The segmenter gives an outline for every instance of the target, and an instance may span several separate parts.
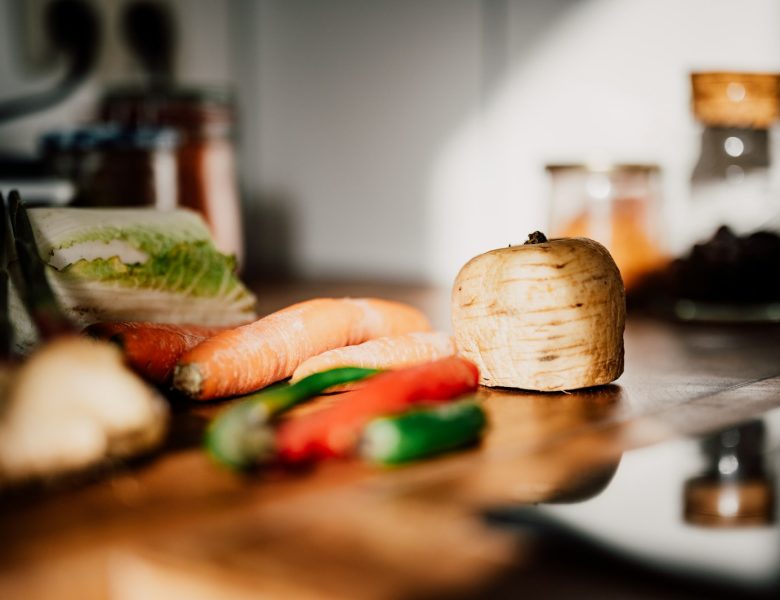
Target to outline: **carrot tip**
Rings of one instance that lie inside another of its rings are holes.
[[[178,390],[183,392],[193,398],[198,398],[201,393],[203,378],[202,374],[197,364],[177,364],[174,370],[173,383],[173,387]]]

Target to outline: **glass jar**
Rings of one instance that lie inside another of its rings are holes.
[[[101,116],[104,121],[135,126],[159,126],[173,129],[180,135],[180,143],[176,151],[178,196],[177,205],[190,208],[201,213],[209,226],[216,245],[221,251],[235,256],[239,265],[243,258],[243,239],[233,140],[235,114],[233,98],[227,91],[217,88],[174,88],[151,91],[147,89],[119,88],[108,93],[102,101]]]
[[[666,262],[666,252],[661,236],[660,169],[654,164],[619,164],[600,166],[581,164],[547,165],[551,186],[550,232],[553,237],[588,237],[600,242],[609,249],[621,272],[626,290],[630,291],[640,284],[643,278]]]
[[[113,125],[96,124],[68,131],[51,132],[42,137],[42,149],[44,157],[52,171],[74,183],[77,189],[73,204],[77,206],[108,207],[131,206],[150,206],[165,210],[175,207],[178,195],[177,186],[176,150],[178,145],[178,137],[175,131],[166,128],[146,127],[126,129]]]
[[[727,226],[736,235],[743,235],[768,227],[778,228],[780,211],[780,169],[771,161],[776,160],[772,128],[778,119],[780,107],[780,78],[774,74],[718,73],[696,73],[692,75],[693,109],[696,119],[704,126],[701,134],[699,155],[691,176],[690,208],[686,222],[688,246],[709,239],[721,226]]]
[[[676,317],[687,320],[736,321],[780,321],[780,174],[778,138],[774,129],[780,115],[780,76],[772,74],[716,72],[692,74],[693,113],[702,126],[699,155],[691,176],[691,194],[684,221],[684,253],[671,264],[666,278]]]

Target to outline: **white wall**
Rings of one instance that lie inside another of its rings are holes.
[[[254,59],[247,66],[256,82],[247,87],[253,110],[246,118],[255,151],[245,157],[250,190],[270,189],[281,195],[293,212],[294,261],[305,274],[424,278],[448,283],[467,257],[487,249],[522,240],[528,231],[546,225],[545,163],[599,158],[660,163],[664,170],[666,196],[674,208],[683,198],[697,131],[689,113],[688,71],[698,69],[780,70],[780,4],[771,0],[595,0],[538,2],[510,0],[404,2],[332,0],[328,2],[263,0],[252,13],[257,22],[256,37],[242,41]]]
[[[503,81],[493,92],[482,114],[471,119],[441,145],[429,198],[433,223],[443,223],[445,214],[452,216],[445,227],[431,226],[430,273],[436,280],[449,281],[462,263],[476,253],[522,239],[527,232],[545,225],[547,219],[545,163],[604,159],[622,162],[654,162],[663,167],[667,222],[676,237],[675,225],[680,223],[689,174],[698,148],[698,129],[690,115],[689,71],[696,70],[780,70],[780,4],[771,0],[750,0],[737,3],[726,0],[594,0],[572,3],[558,2],[558,15],[546,23],[543,35],[534,35],[533,45],[523,41],[528,29],[529,3],[510,2],[509,60]],[[471,174],[480,161],[485,166],[479,174]]]
[[[250,188],[270,188],[275,196],[284,198],[291,213],[294,264],[307,276],[347,275],[374,278],[421,278],[427,274],[425,259],[427,184],[444,141],[472,115],[479,100],[480,64],[480,3],[471,1],[438,0],[419,2],[332,0],[326,2],[262,1],[256,38],[243,45],[240,54],[250,53],[256,60],[248,65],[257,83],[244,107],[244,136],[249,144],[243,160]],[[248,16],[244,2],[240,5],[239,18]]]
[[[593,159],[657,162],[664,168],[665,193],[672,218],[684,199],[690,163],[696,150],[696,127],[689,114],[688,71],[709,69],[780,70],[780,4],[774,0],[553,0],[538,2],[528,0],[174,0],[184,44],[178,61],[183,81],[205,83],[231,82],[238,89],[241,111],[241,171],[246,196],[247,240],[255,261],[270,266],[288,259],[305,275],[450,281],[461,264],[477,252],[522,240],[528,231],[545,226],[547,213],[544,163]],[[88,117],[101,83],[138,77],[136,68],[114,39],[95,79],[61,108],[0,129],[0,149],[32,149],[39,132]],[[0,0],[0,99],[40,86],[51,80],[27,80],[3,45],[13,38],[8,14],[12,0]],[[115,17],[124,0],[96,0],[115,35]]]

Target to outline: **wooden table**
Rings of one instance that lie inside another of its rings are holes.
[[[355,462],[334,462],[306,472],[235,475],[213,466],[198,447],[203,424],[220,406],[202,405],[175,408],[170,443],[160,454],[138,463],[117,468],[91,480],[5,498],[0,516],[0,598],[266,598],[382,598],[475,595],[497,577],[530,561],[529,550],[508,532],[487,526],[478,511],[505,503],[526,504],[587,496],[605,485],[624,451],[742,421],[780,404],[780,327],[683,325],[630,317],[626,332],[626,372],[614,385],[564,395],[481,390],[492,426],[480,448],[399,469],[381,470]],[[267,286],[257,290],[265,312],[313,295],[377,295],[409,301],[430,312],[436,325],[447,328],[448,292],[400,286],[310,285]]]

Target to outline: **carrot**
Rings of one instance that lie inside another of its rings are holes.
[[[420,311],[405,304],[378,299],[320,298],[298,303],[249,324],[223,332],[205,341],[183,355],[176,366],[173,379],[174,387],[196,399],[210,399],[251,392],[290,376],[303,361],[331,349],[360,343],[374,338],[430,329],[430,323]]]
[[[180,325],[146,322],[123,321],[98,323],[88,326],[83,332],[92,337],[109,340],[116,343],[122,348],[127,364],[140,375],[157,384],[169,383],[176,363],[182,354],[213,335],[225,330],[225,327],[208,327],[196,325]]]
[[[453,340],[449,335],[442,332],[417,332],[407,334],[379,338],[355,345],[334,349],[313,357],[303,362],[292,375],[291,382],[295,382],[311,374],[338,367],[350,366],[384,370],[401,368],[423,363],[454,355],[456,351]]]
[[[284,463],[295,463],[320,458],[344,456],[352,450],[364,426],[375,417],[396,414],[421,403],[438,403],[453,399],[477,388],[479,375],[477,367],[469,361],[459,357],[454,356],[401,370],[382,373],[371,378],[361,390],[344,394],[338,403],[325,409],[284,422],[280,426],[275,437],[276,457]]]

